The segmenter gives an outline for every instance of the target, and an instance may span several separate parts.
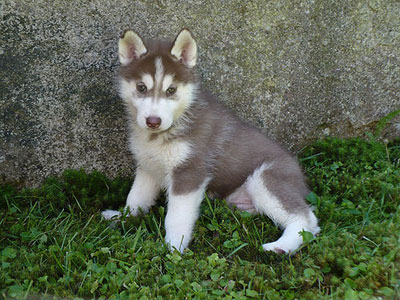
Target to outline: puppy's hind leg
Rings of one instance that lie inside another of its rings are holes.
[[[275,242],[267,243],[263,245],[264,250],[269,251],[273,251],[277,253],[289,253],[294,251],[300,247],[303,241],[299,233],[304,230],[309,231],[314,235],[318,234],[320,230],[317,224],[317,220],[314,214],[310,210],[309,216],[301,215],[296,215],[288,221],[286,226],[281,226],[285,228],[283,233],[281,237]]]
[[[317,220],[311,209],[306,203],[304,198],[306,189],[301,172],[296,170],[289,174],[284,174],[282,170],[274,170],[273,165],[263,164],[260,168],[256,169],[253,174],[249,177],[246,183],[247,190],[251,196],[255,207],[258,212],[266,215],[284,230],[283,234],[277,241],[263,245],[264,250],[279,253],[289,253],[294,251],[300,247],[303,241],[300,232],[304,230],[316,235],[320,229],[317,224]]]

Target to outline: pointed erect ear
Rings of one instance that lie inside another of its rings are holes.
[[[139,59],[142,55],[146,54],[147,50],[141,38],[136,33],[131,30],[124,31],[119,40],[118,48],[119,54],[119,58],[120,62],[123,66],[127,65],[134,60]]]
[[[177,36],[175,40],[171,49],[171,54],[179,60],[183,62],[188,68],[192,68],[196,65],[197,55],[197,46],[195,41],[191,33],[188,29],[184,28]]]

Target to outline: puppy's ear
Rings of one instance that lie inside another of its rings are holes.
[[[136,33],[131,30],[125,30],[122,34],[119,40],[118,47],[119,54],[119,58],[121,65],[125,66],[134,60],[139,59],[143,55],[147,53],[147,50],[144,44],[142,39]]]
[[[180,31],[175,40],[171,49],[170,53],[180,61],[182,61],[188,68],[192,68],[196,65],[197,55],[197,46],[195,41],[191,33],[188,29],[185,28]]]

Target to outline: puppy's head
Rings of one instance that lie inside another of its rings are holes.
[[[167,131],[184,113],[190,106],[193,101],[197,86],[193,68],[196,64],[197,54],[197,45],[189,30],[183,28],[173,42],[158,41],[144,42],[139,35],[130,30],[124,32],[119,41],[119,59],[121,64],[120,75],[120,94],[134,115],[135,121],[139,127],[155,132]]]

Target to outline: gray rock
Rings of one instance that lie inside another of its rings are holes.
[[[59,174],[67,168],[99,170],[111,176],[132,173],[133,163],[127,148],[127,131],[123,106],[117,95],[115,81],[117,66],[117,42],[119,34],[124,28],[132,28],[145,37],[174,37],[183,26],[190,28],[197,40],[200,52],[199,69],[205,86],[236,111],[241,118],[248,120],[279,141],[295,151],[313,139],[328,135],[347,137],[360,136],[371,130],[383,117],[400,108],[400,6],[397,0],[343,1],[292,1],[288,0],[270,1],[200,1],[194,0],[118,1],[4,0],[0,5],[0,182],[15,181],[25,185],[37,185],[46,176]],[[384,138],[400,137],[400,118],[396,117],[383,133]]]

